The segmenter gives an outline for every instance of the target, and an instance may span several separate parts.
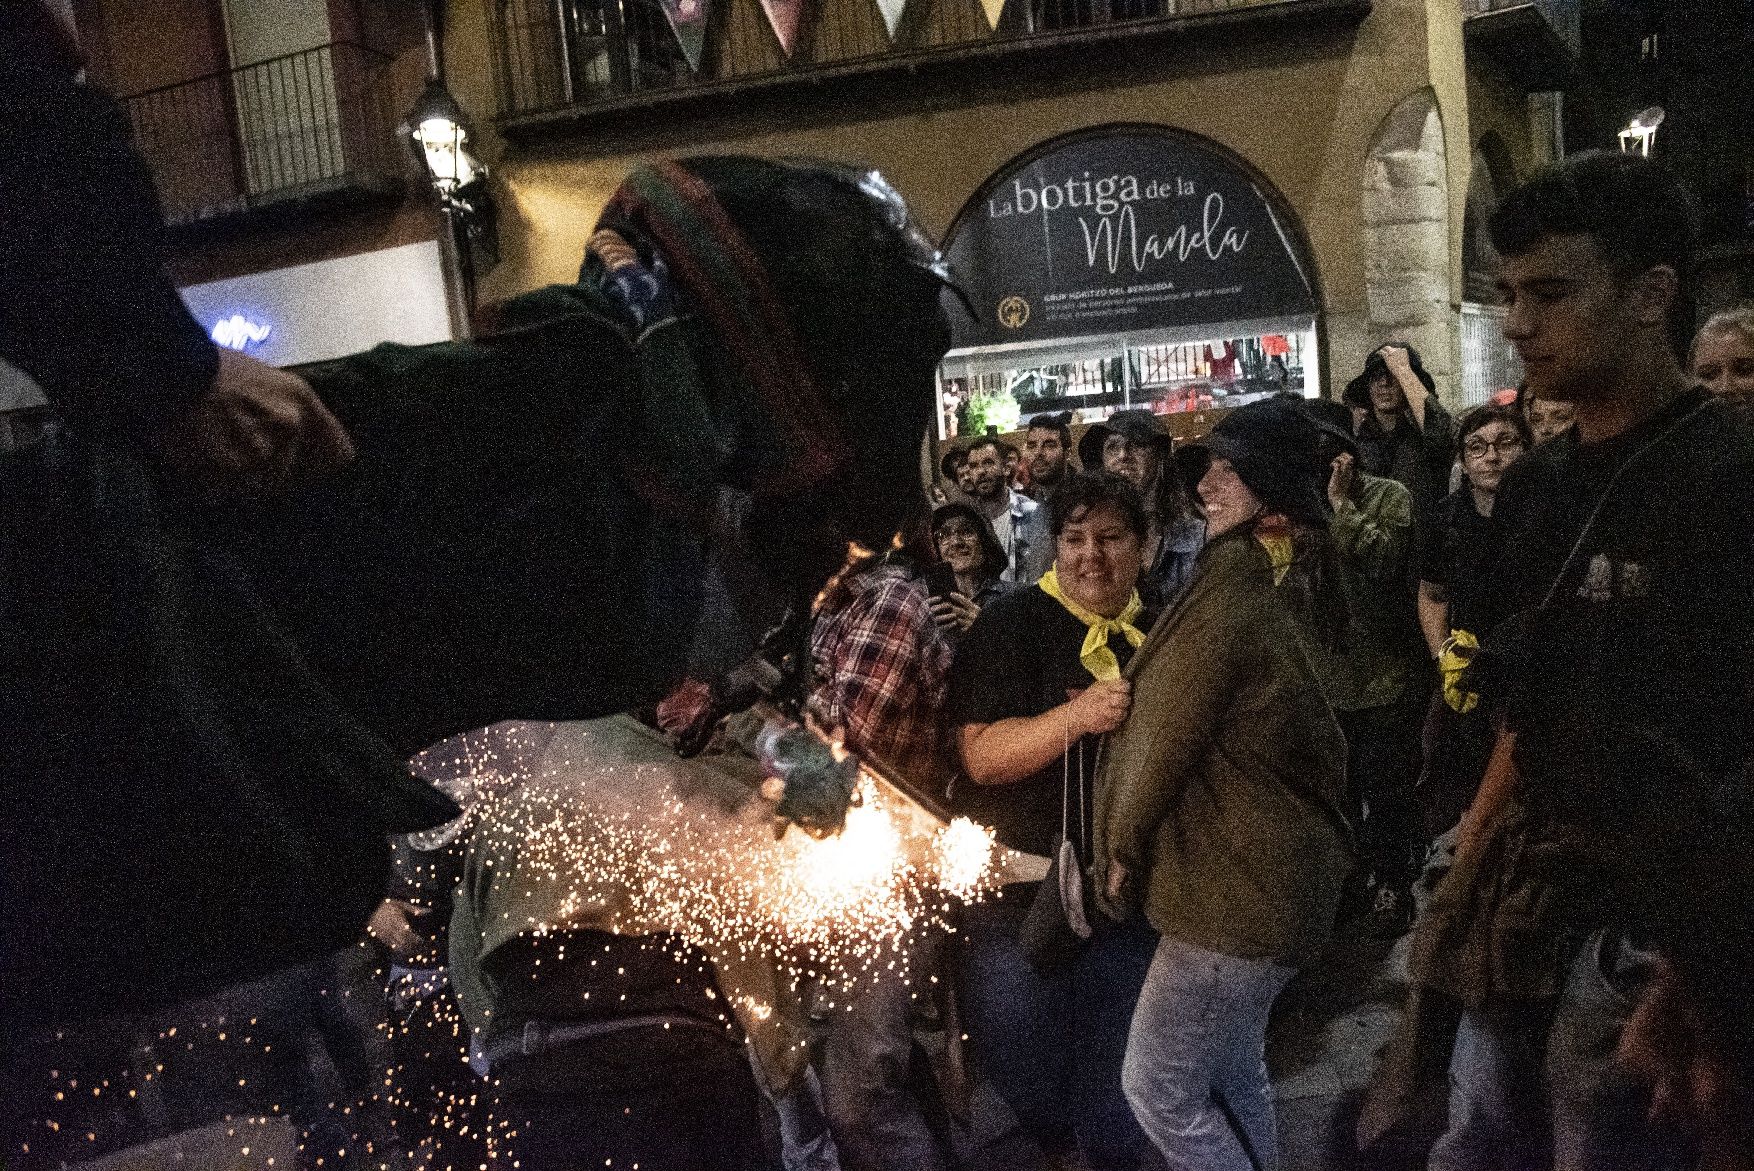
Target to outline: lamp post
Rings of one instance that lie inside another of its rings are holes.
[[[469,316],[475,305],[477,257],[489,267],[497,261],[496,211],[487,183],[487,170],[471,151],[473,128],[458,102],[436,75],[430,77],[422,94],[405,118],[401,132],[432,189],[446,219],[450,246],[454,252],[462,302],[458,332],[467,335]]]
[[[475,300],[477,252],[482,255],[488,268],[498,261],[496,211],[487,183],[487,170],[470,150],[474,130],[464,110],[444,84],[444,62],[441,30],[444,26],[444,0],[429,0],[421,6],[428,57],[428,83],[398,131],[410,147],[420,171],[425,175],[446,218],[447,231],[441,242],[448,272],[453,275],[460,306],[453,302],[453,330],[460,336],[469,337]]]

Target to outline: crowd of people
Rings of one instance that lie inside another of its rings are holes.
[[[1427,1125],[1432,1169],[1748,1166],[1749,1052],[1746,1024],[1708,1015],[1748,989],[1749,700],[1750,395],[1754,321],[1747,309],[1712,316],[1689,342],[1683,289],[1691,261],[1685,200],[1653,165],[1617,157],[1584,156],[1548,171],[1508,198],[1494,220],[1511,341],[1525,362],[1526,383],[1452,420],[1414,347],[1393,341],[1374,352],[1338,402],[1279,397],[1232,412],[1203,440],[1178,444],[1151,412],[1126,410],[1075,435],[1066,414],[1031,418],[1020,450],[997,435],[962,441],[943,454],[927,541],[879,560],[914,565],[918,638],[948,645],[950,669],[916,677],[939,710],[937,778],[955,810],[993,828],[1002,844],[1053,865],[1048,877],[965,911],[948,963],[976,1071],[989,1080],[1052,1166],[1218,1169],[1274,1165],[1273,1104],[1262,1055],[1269,1009],[1287,983],[1321,958],[1332,933],[1413,940],[1410,1004],[1358,1132],[1365,1150]],[[1419,1117],[1416,1082],[1449,1072],[1445,1115]]]
[[[1694,330],[1687,199],[1659,166],[1637,156],[1574,155],[1505,197],[1489,225],[1524,387],[1452,420],[1414,347],[1390,340],[1332,402],[1281,395],[1231,411],[1201,440],[1178,444],[1152,412],[1127,409],[1075,432],[1068,414],[1032,418],[1021,450],[994,436],[952,447],[892,548],[843,568],[822,591],[799,646],[808,715],[928,804],[972,818],[1033,869],[958,913],[957,929],[900,940],[909,980],[865,980],[818,1018],[809,1076],[760,1087],[730,1029],[673,1033],[665,1008],[718,997],[710,976],[599,930],[564,963],[503,980],[545,1017],[475,1035],[468,1068],[424,1034],[400,1058],[375,1052],[380,992],[430,1012],[442,980],[444,906],[465,872],[419,855],[409,831],[457,835],[452,800],[413,778],[387,732],[338,703],[231,550],[189,532],[190,485],[250,498],[355,464],[354,438],[305,377],[214,352],[164,279],[152,189],[111,106],[85,88],[67,48],[14,56],[1,106],[44,167],[12,170],[38,230],[68,207],[99,243],[68,261],[64,227],[8,237],[6,257],[34,295],[3,298],[5,354],[44,384],[68,438],[5,465],[6,825],[5,1102],[44,1090],[12,1062],[39,1040],[261,976],[288,1018],[279,1081],[306,1090],[300,1037],[324,1033],[337,1079],[372,1099],[384,1061],[426,1062],[460,1105],[444,1126],[479,1134],[488,1084],[516,1164],[922,1171],[960,1166],[1264,1171],[1278,1161],[1267,1022],[1285,988],[1327,959],[1337,933],[1410,940],[1407,1009],[1358,1122],[1363,1153],[1426,1128],[1432,1171],[1754,1169],[1754,781],[1754,612],[1754,310],[1722,312]],[[696,652],[678,628],[709,614],[753,621],[747,578],[809,583],[887,508],[928,410],[912,394],[947,346],[941,264],[871,176],[724,158],[640,173],[618,197],[585,271],[620,289],[590,321],[671,312],[657,248],[720,247],[725,284],[685,289],[705,324],[787,357],[677,378],[687,354],[665,350],[668,392],[745,408],[733,436],[659,428],[667,453],[724,463],[627,464],[614,527],[651,560],[587,581],[600,678],[586,696],[554,655],[541,701],[565,713],[602,715],[647,676]],[[723,708],[747,662],[667,696],[651,721],[680,736]],[[968,1078],[925,1073],[914,1043],[924,1017],[966,1044]],[[895,393],[858,402],[887,422],[842,453],[852,380],[874,370]],[[739,523],[670,505],[709,497],[713,473],[747,488]],[[640,992],[641,1013],[579,1003],[610,966]],[[975,1140],[968,1103],[984,1092],[1016,1125]],[[454,676],[534,668],[494,644]],[[785,266],[802,224],[838,263]],[[0,18],[51,40],[46,8],[13,5]],[[534,325],[491,356],[537,368]],[[577,517],[538,489],[504,514]],[[1435,1125],[1417,1107],[1433,1074],[1448,1090]],[[361,1133],[308,1139],[311,1166]],[[725,236],[671,230],[704,207]],[[120,192],[110,208],[82,189],[95,174]],[[507,961],[540,965],[541,930]],[[811,315],[858,295],[861,313]],[[800,407],[791,376],[825,396]],[[809,285],[819,269],[859,287]]]

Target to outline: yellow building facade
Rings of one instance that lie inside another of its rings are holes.
[[[732,0],[713,27],[720,41],[769,58],[743,68],[761,84],[743,84],[710,52],[686,103],[670,91],[643,105],[635,95],[559,103],[535,114],[507,108],[506,24],[518,7],[503,0],[456,0],[443,27],[449,86],[475,118],[499,211],[500,260],[480,284],[484,301],[575,278],[588,234],[605,202],[631,168],[657,158],[714,153],[807,156],[875,166],[902,192],[927,230],[942,241],[993,176],[1047,142],[1118,125],[1170,128],[1227,154],[1287,212],[1288,228],[1313,265],[1315,365],[1309,391],[1335,395],[1372,349],[1393,337],[1415,343],[1452,407],[1480,396],[1464,362],[1469,300],[1481,282],[1465,271],[1467,237],[1496,194],[1550,156],[1554,140],[1526,86],[1469,45],[1469,13],[1458,0],[1190,2],[1150,19],[1150,37],[1084,31],[1012,39],[999,53],[914,51],[915,68],[867,85],[865,58],[826,60],[820,39],[789,65],[757,0]],[[973,0],[962,22],[991,19]],[[1485,164],[1497,172],[1486,185],[1476,173]]]

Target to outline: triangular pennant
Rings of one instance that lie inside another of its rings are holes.
[[[1006,0],[981,0],[981,4],[990,28],[997,30]]]
[[[803,0],[761,0],[761,4],[786,56],[791,57],[795,46],[803,12]]]
[[[698,72],[702,58],[712,0],[661,0],[662,7],[674,34],[682,49],[692,71]]]
[[[906,4],[907,0],[875,0],[881,14],[889,37],[893,41]]]

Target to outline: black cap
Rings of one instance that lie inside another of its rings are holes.
[[[1120,434],[1133,443],[1159,446],[1162,454],[1167,454],[1173,446],[1173,439],[1160,419],[1147,409],[1131,409],[1115,413],[1105,421],[1091,424],[1079,441],[1078,454],[1082,468],[1087,471],[1099,471],[1103,469],[1103,449],[1110,435]]]
[[[1417,350],[1408,343],[1396,341],[1378,348],[1367,359],[1362,373],[1348,383],[1342,396],[1342,402],[1349,406],[1370,407],[1369,385],[1378,374],[1391,377],[1382,351],[1391,347],[1404,349],[1407,353],[1411,370],[1428,392],[1435,392],[1434,378],[1425,370]]]

